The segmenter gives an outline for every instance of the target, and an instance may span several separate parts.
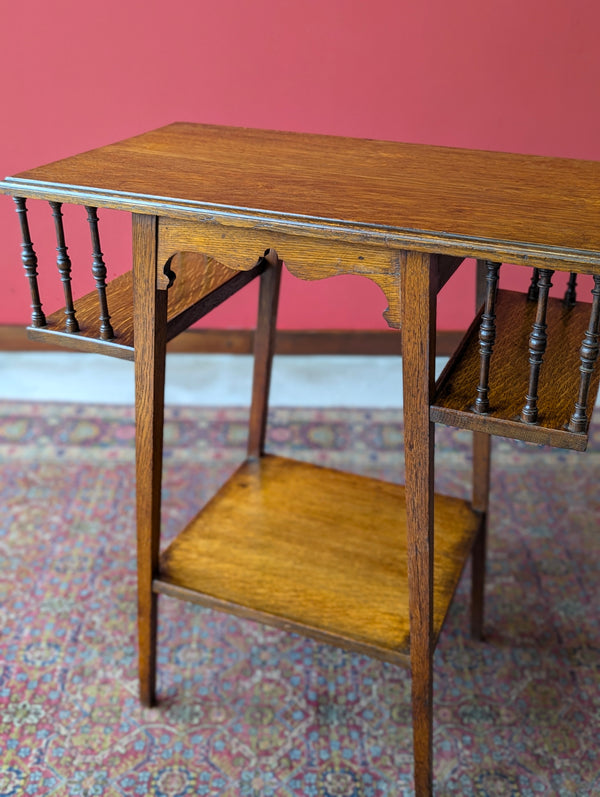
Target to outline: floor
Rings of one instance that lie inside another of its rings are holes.
[[[274,358],[270,405],[279,406],[389,408],[402,406],[401,358],[389,356],[299,356],[281,355]],[[133,363],[99,355],[70,352],[0,352],[0,400],[75,402],[125,405],[134,403],[134,378]],[[172,353],[167,356],[166,404],[185,406],[246,406],[249,401],[253,360],[247,355],[205,355]],[[448,358],[437,358],[436,375],[440,373]],[[600,408],[600,393],[596,405]]]
[[[270,403],[274,406],[312,406],[393,407],[402,405],[401,359],[393,357],[344,356],[276,356],[274,362]],[[134,400],[134,380],[133,363],[103,356],[70,352],[0,352],[0,399],[131,404]],[[169,354],[167,358],[166,403],[174,405],[243,406],[249,402],[252,362],[250,355],[226,355]],[[445,361],[439,360],[438,371]]]

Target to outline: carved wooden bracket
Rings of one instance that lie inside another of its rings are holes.
[[[356,244],[329,238],[318,239],[298,235],[276,234],[277,250],[272,246],[274,233],[250,227],[228,227],[213,225],[200,225],[193,221],[172,219],[160,219],[158,261],[162,266],[157,276],[159,288],[167,289],[170,283],[169,269],[177,270],[170,264],[177,253],[184,252],[206,253],[227,268],[237,271],[246,271],[253,268],[262,256],[274,265],[281,258],[292,275],[305,280],[319,280],[338,275],[349,274],[363,276],[375,282],[389,301],[384,317],[391,328],[401,328],[400,297],[400,261],[404,253],[368,243],[359,249]],[[169,265],[166,274],[164,263]]]

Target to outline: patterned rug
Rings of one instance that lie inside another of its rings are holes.
[[[409,674],[405,670],[253,623],[160,597],[159,709],[145,710],[138,704],[136,679],[133,426],[131,409],[88,406],[0,403],[1,528],[0,548],[0,795],[123,795],[253,797],[395,797],[413,794]],[[587,455],[494,440],[486,644],[468,637],[468,572],[464,576],[435,655],[435,772],[436,796],[600,795],[600,493],[600,423]],[[275,410],[271,415],[269,448],[283,454],[385,478],[402,480],[402,426],[395,411]],[[242,410],[171,409],[167,414],[164,503],[165,539],[175,533],[243,457],[246,415]],[[441,427],[437,441],[437,487],[461,496],[468,496],[470,435]]]

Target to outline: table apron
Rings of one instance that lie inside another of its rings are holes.
[[[199,252],[214,258],[232,270],[245,271],[253,267],[267,250],[275,250],[279,258],[293,275],[304,280],[319,280],[338,275],[353,275],[364,276],[377,284],[386,296],[389,306],[383,315],[390,327],[399,328],[401,324],[400,303],[400,266],[406,252],[370,243],[360,244],[326,238],[287,234],[256,228],[217,225],[185,220],[160,217],[158,231],[157,288],[168,288],[169,277],[165,272],[165,265],[177,252]]]

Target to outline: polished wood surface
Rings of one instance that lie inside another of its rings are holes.
[[[587,429],[578,434],[567,429],[579,393],[580,379],[580,348],[589,324],[591,303],[581,302],[569,308],[558,298],[549,298],[547,305],[547,346],[539,375],[537,424],[523,423],[520,418],[528,390],[530,372],[529,353],[530,334],[537,314],[537,304],[521,293],[499,290],[496,308],[496,341],[490,365],[489,386],[489,410],[486,415],[472,412],[480,370],[479,323],[476,319],[461,348],[441,375],[431,409],[431,419],[437,422],[538,443],[584,451],[587,444]],[[600,369],[596,367],[592,376],[588,400],[588,419],[596,397],[600,380]]]
[[[162,469],[166,346],[167,292],[156,289],[156,244],[158,224],[158,217],[134,215],[132,221],[134,285],[133,308],[137,344],[135,351],[136,489],[136,518],[138,582],[138,631],[140,700],[146,707],[156,704],[156,648],[158,609],[156,596],[152,590],[152,581],[158,571],[160,540]]]
[[[28,211],[25,198],[20,197],[14,197],[14,200],[21,230],[21,258],[25,273],[29,283],[31,306],[31,326],[43,326],[46,322],[45,315],[42,309],[38,283],[38,261],[32,241],[30,233],[27,213]]]
[[[226,225],[204,224],[188,219],[168,219],[161,219],[158,261],[166,262],[175,252],[188,251],[203,252],[233,269],[247,270],[255,264],[257,256],[272,248],[276,250],[279,257],[293,275],[305,280],[318,280],[344,274],[364,276],[378,284],[388,300],[388,306],[383,315],[389,326],[398,329],[401,325],[398,283],[402,254],[362,239],[358,246],[337,237],[323,237],[319,228],[310,235],[297,235],[295,231],[275,232],[258,224]],[[160,283],[166,288],[168,282],[159,274]],[[461,262],[454,258],[447,258],[453,264]]]
[[[538,390],[540,370],[544,361],[547,344],[547,307],[553,272],[547,269],[540,269],[537,286],[536,312],[529,337],[529,370],[528,385],[524,405],[520,414],[521,421],[527,424],[536,424],[538,420]]]
[[[474,410],[479,413],[486,413],[489,409],[489,365],[496,337],[496,323],[495,306],[497,294],[498,273],[500,264],[487,261],[486,266],[486,277],[485,300],[479,331],[480,369],[479,382],[477,388],[477,394],[474,404]]]
[[[600,275],[593,275],[594,285],[592,292],[593,299],[588,328],[583,339],[580,351],[580,383],[578,396],[568,426],[569,431],[578,432],[585,432],[588,427],[594,402],[590,402],[590,390],[596,364],[600,351]],[[564,301],[571,306],[575,304],[575,299],[571,297],[568,291]]]
[[[473,510],[481,513],[482,523],[472,550],[471,595],[471,634],[474,639],[484,640],[485,587],[487,559],[487,537],[489,518],[489,504],[491,461],[491,436],[484,432],[474,431],[472,443],[472,498],[471,503]],[[478,309],[483,307],[490,287],[488,279],[491,264],[486,261],[478,261],[476,265],[476,284],[474,309],[476,313]]]
[[[66,244],[62,210],[62,204],[57,202],[50,202],[55,223],[55,229],[57,245],[57,266],[63,286],[63,291],[65,299],[64,320],[64,329],[68,332],[79,332],[79,327],[78,322],[75,316],[75,311],[73,303],[71,279],[71,262]]]
[[[396,660],[410,651],[405,495],[404,487],[283,458],[268,455],[245,463],[162,555],[159,580],[198,592],[197,600],[214,606],[220,600],[231,611],[264,619],[305,633],[320,632],[321,639],[367,651],[388,660]],[[481,518],[463,500],[439,496],[436,500],[436,547],[434,601],[434,636],[438,635]]]
[[[491,452],[491,436],[485,433],[475,431],[473,435],[473,461],[472,494],[471,506],[473,510],[481,513],[481,527],[473,545],[472,556],[471,591],[471,634],[473,638],[480,641],[484,639],[485,579],[486,575],[487,543],[487,536],[490,484]]]
[[[349,238],[356,242],[366,237],[385,246],[391,245],[535,265],[549,261],[572,262],[574,271],[600,267],[600,206],[597,199],[600,182],[600,163],[407,144],[181,123],[176,123],[111,145],[24,172],[0,184],[4,193],[181,217],[256,225],[281,230],[286,228]]]
[[[88,206],[86,207],[91,236],[93,265],[92,270],[97,289],[100,312],[100,338],[103,340],[110,340],[115,336],[110,322],[110,318],[106,296],[106,284],[107,270],[101,249],[99,231],[99,222],[97,208]]]
[[[404,403],[404,446],[409,455],[405,457],[407,552],[410,620],[414,757],[415,763],[415,790],[418,795],[430,795],[432,787],[433,737],[433,654],[435,643],[435,624],[434,569],[439,540],[435,532],[434,483],[434,426],[429,417],[429,405],[433,394],[435,377],[435,340],[438,257],[417,252],[407,252],[401,276],[402,292],[402,313],[404,321],[403,395]]]
[[[269,260],[269,267],[261,274],[258,307],[258,313],[254,346],[254,363],[247,449],[248,457],[253,458],[260,457],[264,452],[273,357],[275,348],[277,317],[281,278],[282,264],[273,249],[265,253]]]

